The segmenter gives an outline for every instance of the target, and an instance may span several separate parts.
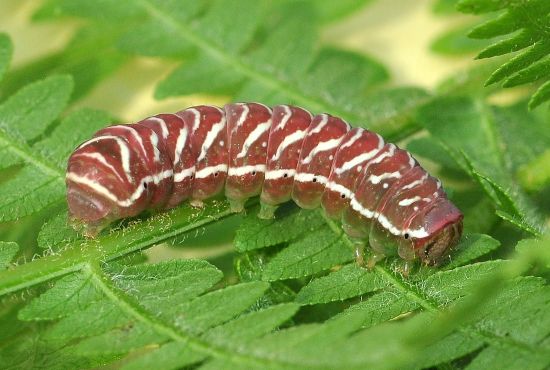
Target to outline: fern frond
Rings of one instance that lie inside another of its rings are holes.
[[[366,56],[320,44],[318,24],[325,22],[324,11],[337,9],[343,15],[364,2],[343,3],[336,5],[326,2],[263,3],[252,1],[227,2],[217,1],[206,3],[190,1],[162,2],[144,0],[126,4],[127,10],[122,23],[134,23],[117,39],[118,50],[132,54],[183,59],[182,63],[157,85],[155,96],[161,98],[200,93],[229,96],[234,100],[252,100],[272,104],[288,102],[300,105],[316,112],[331,112],[359,125],[371,128],[391,138],[403,137],[419,128],[411,119],[411,113],[430,97],[423,89],[385,88],[380,85],[388,80],[388,73],[382,65]],[[52,0],[38,12],[43,19],[67,15],[88,18],[98,26],[120,13],[120,5],[112,0],[102,1],[102,14],[79,1]],[[235,27],[235,19],[239,20],[239,27]],[[373,104],[382,98],[382,104]]]
[[[63,170],[42,156],[36,156],[27,141],[35,139],[40,135],[57,116],[64,107],[70,93],[72,83],[70,77],[54,77],[40,82],[26,88],[3,103],[0,107],[0,116],[2,120],[0,124],[0,150],[6,154],[6,160],[2,161],[3,168],[16,164],[27,163],[31,165],[22,170],[15,178],[3,183],[1,187],[5,195],[0,204],[0,219],[5,220],[14,219],[29,213],[38,208],[48,205],[51,196],[55,197],[57,184],[57,196],[61,196],[60,191],[63,179]],[[32,194],[38,195],[42,188],[41,195],[47,198],[46,202],[41,201],[40,196],[30,202],[22,209],[20,205],[14,206],[19,199]],[[34,180],[41,181],[37,184]]]
[[[67,76],[53,76],[25,87],[7,100],[0,107],[0,150],[3,154],[2,168],[15,165],[23,165],[22,169],[11,178],[0,185],[3,196],[0,202],[0,220],[4,221],[13,220],[38,211],[50,205],[60,202],[64,197],[64,176],[66,159],[70,150],[95,130],[107,124],[109,120],[107,114],[87,110],[76,112],[66,118],[54,131],[50,137],[41,140],[41,135],[59,115],[66,105],[72,89],[72,79]],[[74,128],[81,125],[83,129],[79,130]],[[61,147],[58,143],[65,143]]]
[[[39,248],[46,249],[55,250],[59,248],[62,248],[68,244],[82,239],[82,236],[78,234],[70,225],[67,214],[64,209],[62,212],[52,217],[43,224],[38,234],[37,241]]]
[[[206,261],[189,260],[137,266],[131,268],[111,269],[107,272],[97,266],[89,265],[79,273],[59,280],[53,288],[35,300],[19,313],[19,318],[25,320],[60,319],[42,335],[41,344],[35,351],[42,351],[45,359],[43,366],[52,367],[60,353],[68,344],[74,361],[90,364],[116,360],[120,355],[144,346],[159,345],[162,352],[170,352],[184,363],[189,360],[183,356],[196,352],[203,353],[197,360],[212,352],[223,354],[218,348],[220,343],[231,348],[236,336],[241,344],[272,330],[295,313],[297,306],[290,304],[273,307],[241,316],[236,321],[230,321],[249,308],[265,291],[267,284],[259,282],[245,283],[206,293],[209,288],[221,278],[220,272]],[[186,344],[188,350],[181,352],[168,351],[172,346],[163,346],[170,341]],[[54,302],[62,298],[67,304],[56,306]],[[84,318],[89,326],[75,324]],[[102,319],[100,325],[94,323],[99,314]],[[244,323],[248,329],[243,332],[239,329]],[[77,344],[70,344],[80,338]],[[147,359],[138,359],[141,363]]]
[[[97,263],[101,261],[110,261],[139,250],[147,248],[176,236],[184,234],[231,215],[228,202],[212,200],[205,203],[205,209],[199,212],[190,206],[186,206],[151,217],[141,222],[136,221],[124,227],[111,230],[94,239],[83,240],[78,238],[68,244],[64,238],[55,248],[56,252],[20,266],[16,270],[0,271],[0,295],[26,288],[81,269],[87,263]]]
[[[500,261],[468,265],[461,268],[456,267],[470,262],[496,248],[500,243],[486,236],[472,236],[465,238],[464,245],[459,247],[457,258],[447,272],[442,271],[417,282],[405,281],[382,265],[378,265],[373,273],[357,270],[356,265],[348,265],[340,270],[315,279],[301,289],[295,301],[305,304],[316,304],[347,299],[373,291],[380,291],[371,297],[363,297],[366,301],[353,305],[341,315],[346,316],[351,314],[362,315],[365,323],[375,324],[395,317],[401,314],[422,309],[433,312],[467,296],[479,281],[504,268],[506,262]],[[500,330],[487,332],[476,328],[478,324],[472,324],[475,320],[466,326],[429,348],[430,354],[424,354],[413,368],[422,368],[432,366],[476,352],[480,348],[489,343],[495,345],[484,350],[478,360],[483,362],[485,357],[498,352],[498,348],[506,343],[518,357],[525,361],[534,353],[538,361],[550,361],[544,354],[544,344],[540,347],[529,347],[526,351],[523,343],[503,340]],[[292,339],[297,333],[291,332],[281,338],[278,333],[276,344],[264,348],[261,341],[256,345],[268,352],[282,346],[288,349],[284,343],[292,342],[292,354],[296,357],[295,344]],[[516,283],[511,283],[509,290],[505,291],[502,301],[512,298],[508,294],[517,291]],[[300,343],[307,349],[312,343],[304,343],[300,333]],[[499,359],[497,367],[504,366],[507,361]],[[334,333],[325,333],[327,338],[334,340]],[[339,233],[337,227],[329,227],[334,232]],[[538,281],[538,288],[547,289]],[[526,279],[524,284],[529,284],[530,279]],[[348,248],[353,245],[347,240]],[[525,289],[525,294],[529,294],[529,289]],[[472,336],[480,339],[472,341]]]
[[[478,314],[448,334],[439,333],[435,338],[418,341],[421,324],[415,321],[397,321],[393,324],[378,324],[405,314],[423,318],[422,311],[438,315],[444,309],[458,305],[476,289],[477,284],[506,267],[505,261],[481,262],[413,278],[405,279],[386,265],[377,265],[373,271],[362,270],[352,263],[334,272],[314,258],[300,259],[301,268],[292,270],[292,277],[318,276],[301,288],[294,304],[272,305],[260,309],[257,303],[267,292],[267,283],[253,282],[208,292],[222,277],[220,272],[206,261],[178,260],[151,265],[128,266],[122,263],[110,262],[102,268],[93,261],[106,260],[146,243],[143,238],[154,226],[141,223],[138,229],[145,233],[140,236],[130,228],[110,239],[119,247],[112,249],[105,237],[100,237],[101,251],[91,245],[75,250],[68,249],[53,258],[46,257],[18,268],[14,277],[23,275],[28,283],[30,268],[43,274],[49,269],[52,276],[74,271],[20,311],[19,318],[23,320],[55,321],[44,326],[37,346],[16,348],[11,346],[0,348],[9,363],[20,365],[30,359],[19,355],[22,350],[31,351],[39,366],[53,367],[69,364],[80,367],[111,363],[137,368],[154,361],[174,367],[205,362],[206,366],[261,368],[356,368],[383,363],[393,367],[415,358],[416,368],[432,366],[474,353],[484,346],[483,357],[505,344],[519,359],[544,353],[545,347],[536,343],[527,344],[521,339],[508,340],[505,333],[522,331],[501,326],[479,329],[479,325],[495,319],[491,313],[493,309],[480,305]],[[270,332],[296,314],[298,305],[313,306],[343,300],[351,303],[349,308],[324,323],[292,326],[275,332]],[[455,266],[468,263],[495,248],[499,244],[488,236],[473,236],[465,239],[454,262]],[[329,246],[330,235],[343,243],[340,248],[351,253],[352,243],[332,221],[322,218],[326,225],[320,225],[315,234],[324,235],[316,243]],[[533,288],[510,282],[510,290],[504,290],[502,301],[513,302],[524,300],[523,294],[544,295],[539,279]],[[254,250],[277,247],[278,242],[269,235],[278,231],[267,222],[263,229],[264,236],[250,242]],[[318,215],[317,211],[297,211],[294,207],[282,217],[292,219],[297,229],[303,229],[314,216],[304,217],[305,212]],[[282,250],[273,257],[269,257],[266,266],[273,260],[295,266],[293,254]],[[303,243],[308,237],[296,234],[281,243],[288,245]],[[360,356],[352,356],[352,350],[367,346],[371,351]],[[245,222],[241,228],[255,228],[251,222]],[[389,343],[395,351],[381,352]],[[545,302],[533,303],[533,307],[544,307]],[[0,275],[0,282],[6,284],[6,275]],[[250,231],[240,230],[239,235],[250,235]],[[354,305],[354,297],[360,297],[362,301]],[[373,343],[372,336],[385,339]],[[242,250],[249,250],[242,239]],[[71,269],[58,270],[63,264]],[[280,275],[277,279],[286,279],[290,276]],[[509,295],[520,291],[520,297]],[[60,266],[55,260],[65,260]],[[110,250],[110,257],[103,255]],[[129,359],[117,362],[129,355]]]
[[[379,290],[387,286],[387,283],[382,280],[378,275],[370,273],[356,264],[348,264],[338,271],[312,281],[307,285],[301,289],[296,298],[296,302],[303,304],[316,304],[337,301],[342,301],[346,299],[355,297]]]
[[[0,136],[3,172],[10,176],[0,182],[0,210],[8,212],[10,199],[18,206],[16,217],[55,204],[37,239],[44,255],[22,263],[30,249],[21,238],[18,244],[0,241],[0,356],[3,368],[100,368],[302,369],[545,368],[550,367],[550,292],[546,280],[529,274],[548,275],[550,240],[523,240],[510,260],[493,259],[508,255],[521,234],[495,215],[532,234],[541,235],[539,221],[528,217],[543,207],[522,201],[527,197],[516,185],[517,172],[545,158],[549,140],[546,114],[529,114],[520,104],[503,108],[492,107],[479,98],[449,96],[432,99],[424,90],[412,87],[382,87],[389,77],[385,68],[368,57],[321,43],[317,29],[366,2],[303,1],[297,2],[217,2],[139,0],[131,2],[104,0],[92,5],[86,0],[48,0],[35,16],[46,20],[69,15],[88,19],[82,31],[90,37],[80,50],[75,44],[60,51],[61,71],[75,72],[76,94],[83,94],[128,54],[177,59],[179,66],[157,86],[157,95],[170,96],[201,91],[270,103],[293,102],[317,111],[329,111],[393,136],[406,136],[423,125],[431,135],[415,138],[412,145],[441,169],[449,195],[466,214],[465,234],[449,262],[438,269],[416,265],[405,278],[397,260],[389,258],[368,271],[353,262],[355,244],[343,233],[341,225],[325,217],[322,212],[302,210],[289,203],[278,209],[274,220],[257,219],[257,198],[246,204],[247,214],[237,217],[235,275],[231,270],[232,253],[223,252],[208,260],[173,258],[168,261],[147,263],[143,250],[165,242],[172,255],[193,243],[194,234],[230,234],[220,221],[232,218],[227,201],[208,200],[200,210],[185,205],[163,213],[122,221],[93,240],[83,239],[68,226],[63,198],[65,161],[73,147],[111,120],[105,113],[79,109],[59,118],[71,99],[71,77],[53,76],[22,88],[0,106]],[[528,81],[546,68],[542,57],[509,83]],[[11,50],[10,40],[0,35],[0,78],[8,63]],[[104,56],[97,75],[74,70]],[[29,64],[29,80],[52,69]],[[4,93],[25,81],[20,75],[27,67],[18,71]],[[194,248],[202,253],[212,251],[213,237]],[[104,40],[98,55],[86,55],[97,40]],[[28,200],[15,202],[16,197],[31,194]],[[528,37],[519,38],[517,46],[530,42]],[[319,21],[303,23],[303,15]],[[497,4],[483,0],[476,4]]]
[[[22,320],[58,320],[47,326],[32,354],[41,359],[40,366],[51,367],[64,363],[92,366],[107,363],[116,363],[128,353],[135,353],[124,363],[127,368],[137,368],[156,360],[167,366],[179,367],[210,360],[209,366],[260,368],[360,368],[376,362],[376,358],[394,359],[384,363],[394,365],[411,359],[410,355],[423,346],[419,338],[427,337],[417,331],[431,320],[433,325],[441,325],[430,315],[418,315],[412,320],[372,327],[373,323],[384,321],[388,311],[396,315],[426,306],[438,312],[436,302],[447,304],[463,300],[475,283],[501,266],[502,262],[485,263],[436,274],[414,289],[394,282],[401,279],[392,274],[386,276],[395,288],[375,295],[323,324],[304,325],[273,331],[295,314],[299,305],[289,303],[246,312],[253,302],[259,298],[267,286],[262,283],[245,283],[207,293],[208,285],[196,286],[202,275],[212,277],[211,284],[221,277],[218,271],[206,262],[189,260],[133,267],[129,269],[105,271],[95,266],[85,267],[81,273],[59,280],[52,289],[36,299],[19,313]],[[520,304],[527,294],[543,301],[544,285],[540,279],[525,278],[509,284],[491,305],[482,305],[466,325],[440,338],[437,344],[427,346],[424,357],[415,357],[415,368],[428,367],[466,355],[488,345],[475,360],[482,361],[499,346],[506,344],[516,357],[516,361],[525,361],[526,355],[541,356],[544,347],[505,339],[506,333],[519,334],[517,324],[497,320],[506,309],[500,302]],[[102,316],[100,325],[79,326],[77,319]],[[16,352],[10,354],[3,352],[11,365],[21,364]],[[465,278],[469,279],[469,287],[458,283]],[[61,299],[66,302],[66,306],[52,303]],[[489,319],[493,326],[480,329]],[[539,326],[539,336],[549,331]],[[369,351],[356,351],[367,346]]]
[[[457,248],[456,252],[448,265],[445,266],[445,269],[452,269],[456,267],[465,265],[495,250],[500,246],[500,242],[486,235],[478,234],[471,234],[463,237],[463,241]]]
[[[262,277],[265,280],[270,281],[288,279],[311,275],[336,265],[351,261],[353,258],[353,251],[345,247],[342,235],[336,235],[325,228],[320,228],[312,233],[291,243],[271,260],[265,267]]]
[[[498,16],[472,29],[468,36],[477,39],[488,39],[504,35],[512,35],[508,38],[500,41],[486,48],[479,53],[477,58],[486,58],[518,52],[512,59],[501,66],[490,76],[486,83],[488,85],[502,81],[502,87],[510,87],[528,83],[542,82],[529,101],[529,108],[532,109],[549,99],[548,79],[550,75],[550,63],[548,57],[550,50],[550,3],[544,0],[510,1],[460,0],[456,6],[461,12],[477,14],[499,11]]]
[[[323,219],[316,213],[303,210],[296,211],[294,207],[285,205],[279,209],[277,213],[280,219],[271,219],[265,220],[252,217],[245,217],[241,226],[237,230],[234,242],[236,250],[240,252],[250,251],[255,249],[269,247],[295,239],[299,236],[304,234],[304,231],[313,232],[324,224]],[[305,230],[293,227],[296,225],[303,225],[307,227]],[[257,207],[252,213],[257,212]]]
[[[4,242],[0,241],[0,270],[6,269],[10,264],[17,253],[20,247],[14,242]]]
[[[494,202],[499,216],[533,235],[540,235],[544,227],[539,211],[517,184],[515,172],[520,165],[537,157],[544,149],[550,139],[545,121],[527,113],[525,108],[517,106],[506,108],[492,108],[480,99],[460,97],[445,97],[436,99],[419,110],[418,119],[443,146],[460,167],[474,179]],[[525,130],[514,122],[514,118],[521,110],[522,121],[533,120],[529,130]]]

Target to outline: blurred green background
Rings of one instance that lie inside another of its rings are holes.
[[[463,24],[473,18],[457,13],[445,16],[433,14],[434,0],[385,0],[368,2],[360,10],[341,20],[321,27],[322,38],[321,42],[368,54],[381,62],[390,69],[393,85],[413,85],[431,89],[445,77],[474,63],[472,57],[475,53],[457,56],[443,56],[430,51],[430,44],[451,26]],[[154,100],[153,95],[154,86],[166,77],[176,64],[159,58],[136,57],[131,59],[120,69],[93,89],[90,95],[79,101],[74,107],[86,106],[106,110],[121,118],[129,121],[151,114],[163,111],[171,112],[193,104],[204,102],[205,96],[191,96]],[[3,0],[0,4],[0,30],[9,34],[15,46],[12,70],[39,58],[63,49],[82,22],[73,19],[59,20],[52,22],[31,22],[31,16],[43,2],[34,0]],[[222,104],[226,101],[219,97],[206,97],[210,102]]]

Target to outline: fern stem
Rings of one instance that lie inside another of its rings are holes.
[[[227,202],[209,201],[204,211],[198,212],[190,206],[181,207],[175,210],[170,214],[160,214],[144,222],[129,226],[119,231],[112,232],[95,240],[89,239],[84,241],[80,240],[69,244],[59,253],[46,256],[18,266],[12,269],[0,271],[0,296],[33,286],[64,275],[81,270],[88,263],[113,260],[139,250],[147,249],[153,245],[232,215]],[[257,203],[257,199],[246,204],[248,209]],[[215,210],[208,214],[207,209]]]
[[[324,101],[309,96],[295,87],[296,85],[265,74],[257,70],[252,66],[242,62],[242,58],[234,56],[224,50],[198,33],[194,32],[192,28],[187,25],[177,21],[172,15],[160,10],[147,0],[140,0],[139,3],[151,17],[155,18],[176,31],[183,38],[201,50],[228,67],[253,80],[276,91],[282,92],[298,105],[302,105],[319,112],[329,112],[334,115],[339,116],[350,122],[360,123],[366,119],[352,111],[342,109],[341,105],[335,105],[326,100]],[[368,126],[374,130],[386,135],[388,139],[395,140],[410,134],[420,129],[417,125],[406,127],[398,127],[390,132],[384,132],[387,128],[386,121],[382,119],[375,122],[366,122]],[[411,111],[406,111],[402,115],[408,115]],[[418,104],[420,105],[425,102],[421,101]]]
[[[151,16],[168,25],[175,30],[177,30],[182,37],[215,59],[218,60],[244,75],[266,86],[283,92],[299,103],[320,111],[328,110],[345,118],[353,119],[357,120],[359,117],[348,112],[342,111],[338,111],[338,107],[323,103],[309,97],[297,90],[279,80],[270,77],[259,72],[223,50],[207,39],[194,32],[190,27],[182,24],[172,17],[170,14],[163,12],[146,0],[139,1],[142,6]]]
[[[90,263],[86,263],[83,268],[83,272],[87,273],[93,285],[118,307],[124,312],[138,321],[152,328],[158,333],[166,336],[176,341],[188,341],[188,338],[182,335],[172,328],[166,325],[156,318],[151,315],[145,310],[127,294],[115,286],[110,278],[108,278],[97,261]]]
[[[63,181],[65,175],[64,170],[54,166],[38,157],[37,157],[36,153],[32,153],[30,148],[26,147],[22,145],[15,145],[14,141],[8,140],[4,135],[0,134],[0,147],[6,148],[26,163],[32,165],[38,169],[45,174],[56,178],[56,180]]]
[[[415,302],[428,311],[435,313],[439,311],[437,304],[422,296],[417,290],[413,289],[410,283],[406,283],[402,280],[398,279],[396,275],[380,264],[377,264],[375,267],[376,271],[380,273],[384,278],[388,282],[402,292],[406,296]]]

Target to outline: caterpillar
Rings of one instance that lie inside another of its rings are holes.
[[[311,209],[321,206],[329,218],[341,221],[345,233],[354,240],[364,244],[367,240],[375,256],[399,255],[405,262],[419,259],[427,265],[438,265],[448,257],[461,236],[463,214],[447,198],[440,181],[428,174],[408,152],[391,143],[386,143],[380,135],[362,128],[353,128],[342,119],[328,114],[311,115],[307,110],[291,105],[278,105],[271,108],[259,103],[232,103],[221,108],[205,105],[192,107],[174,114],[158,114],[135,123],[114,125],[100,130],[93,137],[76,148],[69,158],[66,175],[67,199],[70,219],[81,225],[92,235],[114,220],[138,215],[146,209],[162,210],[172,208],[187,200],[196,205],[224,190],[233,211],[241,211],[247,198],[259,195],[261,204],[260,217],[271,218],[277,206],[292,199],[300,208]]]

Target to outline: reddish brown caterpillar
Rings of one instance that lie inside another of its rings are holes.
[[[66,179],[68,189],[67,194],[70,217],[94,232],[114,220],[137,215],[146,209],[164,209],[174,207],[188,199],[197,204],[224,189],[233,211],[241,211],[246,199],[260,194],[262,206],[260,217],[271,217],[277,205],[292,199],[302,208],[310,209],[322,206],[328,217],[341,220],[346,233],[355,240],[368,241],[377,256],[397,254],[407,262],[418,257],[427,264],[440,264],[461,237],[463,215],[447,198],[438,180],[428,174],[408,152],[384,141],[378,134],[359,128],[352,128],[342,119],[326,114],[313,116],[302,108],[285,105],[270,108],[258,103],[227,104],[223,109],[211,106],[196,106],[174,114],[160,114],[129,125],[114,125],[98,131],[93,138],[80,145],[69,158]]]

